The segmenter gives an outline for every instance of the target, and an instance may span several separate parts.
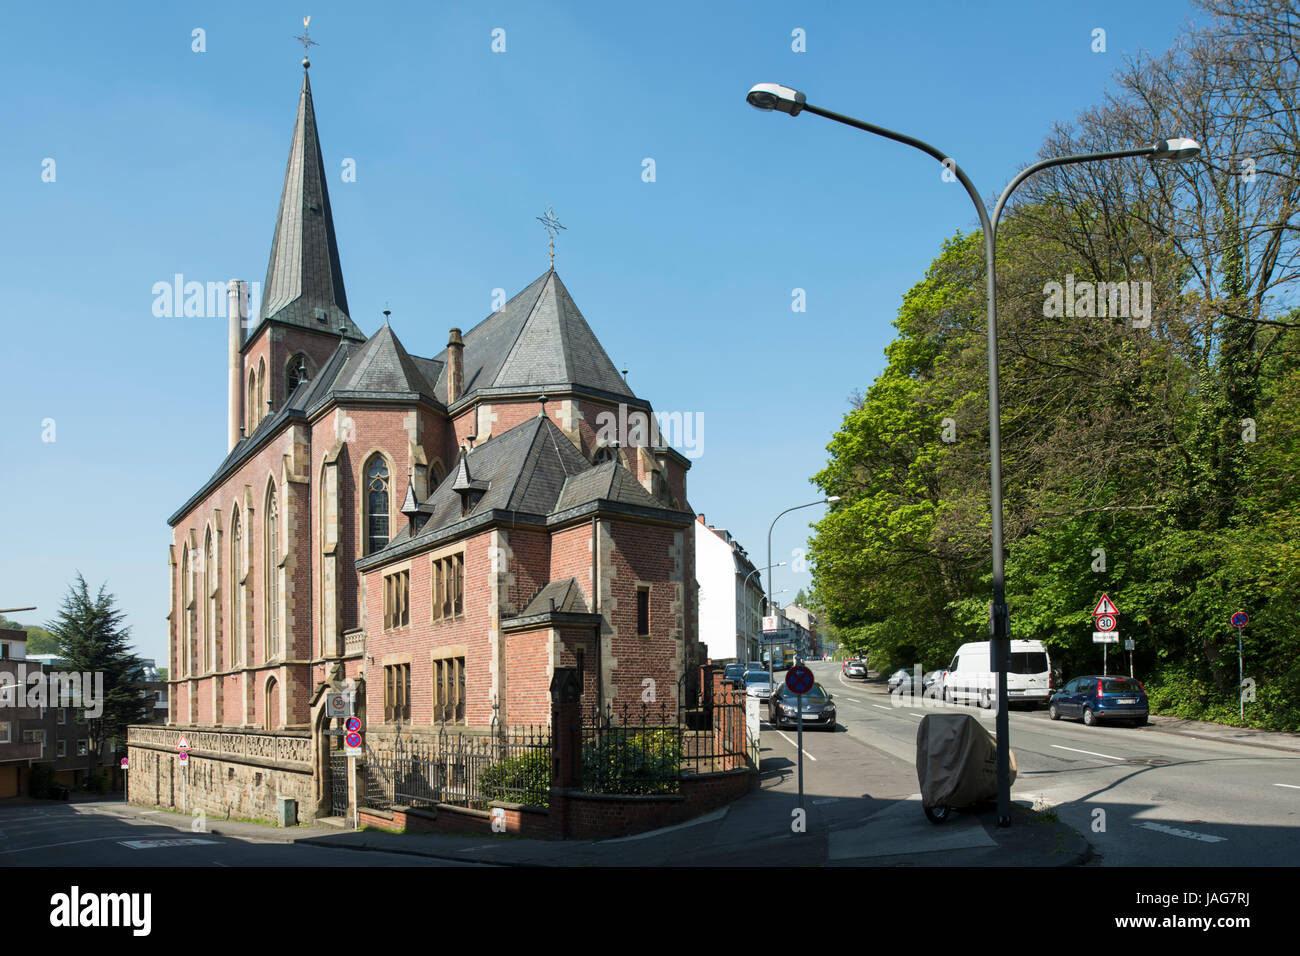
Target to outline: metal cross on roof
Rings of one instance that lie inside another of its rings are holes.
[[[293,37],[302,43],[304,47],[304,56],[302,64],[305,69],[310,67],[310,63],[308,58],[309,46],[320,45],[309,38],[309,24],[311,17],[308,16],[303,18],[304,28],[304,35]]]
[[[535,217],[538,221],[543,223],[544,227],[548,233],[549,239],[548,246],[550,259],[550,263],[553,267],[554,259],[554,237],[557,230],[566,229],[554,216],[553,207],[548,207],[547,213],[545,217]]]

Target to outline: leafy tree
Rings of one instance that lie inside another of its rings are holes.
[[[66,661],[65,671],[103,675],[103,700],[96,702],[83,700],[88,740],[87,769],[92,771],[104,745],[112,739],[125,739],[128,726],[147,721],[150,709],[148,701],[142,697],[141,660],[129,651],[130,628],[124,625],[125,613],[117,608],[114,596],[102,585],[95,596],[91,596],[83,576],[78,572],[63,601],[57,617],[46,626],[58,641],[57,653]]]

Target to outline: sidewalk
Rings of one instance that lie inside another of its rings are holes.
[[[1176,734],[1196,739],[1241,744],[1291,752],[1300,754],[1300,734],[1253,729],[1160,715],[1152,715],[1147,726],[1156,731]]]

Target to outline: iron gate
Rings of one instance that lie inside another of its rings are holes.
[[[339,752],[329,754],[329,786],[331,801],[331,815],[335,816],[346,817],[348,809],[348,758],[345,753]]]

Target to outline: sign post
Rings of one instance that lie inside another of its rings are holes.
[[[798,806],[802,811],[804,801],[803,778],[803,695],[812,688],[814,681],[812,671],[802,664],[797,664],[788,671],[785,681],[787,687],[797,695],[798,757]],[[779,694],[776,705],[780,707]]]
[[[1240,718],[1244,721],[1244,698],[1243,687],[1244,681],[1242,639],[1242,630],[1249,620],[1247,613],[1243,611],[1237,611],[1231,617],[1230,622],[1232,626],[1236,627],[1238,635],[1239,677],[1238,693],[1239,697],[1239,708]]]
[[[1103,676],[1108,676],[1107,652],[1109,643],[1118,643],[1117,619],[1118,610],[1107,594],[1103,593],[1093,610],[1092,614],[1095,624],[1093,639],[1094,643],[1101,643],[1103,647]]]

